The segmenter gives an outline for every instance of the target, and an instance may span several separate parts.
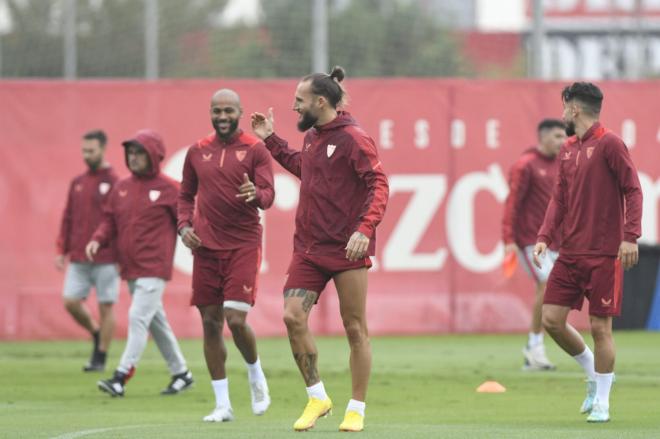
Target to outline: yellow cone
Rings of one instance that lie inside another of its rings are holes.
[[[495,381],[486,381],[475,390],[479,393],[501,393],[506,392],[506,388],[497,382]]]

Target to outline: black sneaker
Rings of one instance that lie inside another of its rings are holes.
[[[183,391],[189,388],[193,385],[194,381],[191,372],[188,370],[182,373],[173,376],[169,384],[165,389],[161,391],[161,395],[173,395]]]
[[[109,379],[105,380],[101,380],[97,382],[97,385],[100,390],[111,395],[113,397],[124,397],[124,390],[126,382],[128,381],[133,374],[136,368],[132,368],[128,374],[123,373],[119,371],[115,371],[113,377]]]
[[[101,372],[105,370],[106,354],[107,353],[95,351],[87,364],[83,368],[83,372]]]

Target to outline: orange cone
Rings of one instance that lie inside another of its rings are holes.
[[[501,393],[506,392],[506,388],[497,382],[495,381],[486,381],[475,390],[479,393]]]
[[[515,272],[517,268],[518,262],[516,252],[511,252],[510,254],[506,255],[503,261],[503,267],[502,265],[504,275],[507,279],[512,277]]]

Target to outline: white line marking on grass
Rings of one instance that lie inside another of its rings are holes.
[[[107,428],[93,429],[67,433],[62,435],[49,438],[50,439],[73,439],[91,435],[95,434],[108,432],[112,431],[133,429],[138,428],[158,426],[156,425],[136,425],[132,426],[114,427]]]

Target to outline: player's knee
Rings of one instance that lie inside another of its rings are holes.
[[[609,323],[605,320],[591,317],[591,334],[594,339],[599,339],[606,338],[611,336],[611,327]]]
[[[289,332],[294,332],[302,329],[305,327],[306,321],[304,312],[290,309],[285,309],[283,316],[283,320]]]
[[[141,326],[146,328],[149,326],[150,320],[149,316],[140,309],[132,306],[129,310],[129,319],[130,325],[136,326]]]
[[[560,331],[565,326],[565,322],[560,318],[550,313],[544,312],[542,314],[542,324],[545,330],[550,333],[555,333]]]
[[[230,313],[227,313],[226,318],[228,326],[232,333],[240,332],[244,329],[246,324],[245,317],[243,316]]]
[[[206,337],[219,337],[221,332],[222,324],[221,320],[214,316],[208,315],[204,315],[202,318],[202,323],[204,335]]]
[[[72,312],[77,311],[80,307],[82,302],[78,299],[64,298],[64,305],[66,309],[70,312]]]
[[[368,339],[368,335],[366,326],[358,319],[344,319],[343,322],[344,327],[349,344],[354,345],[362,344]]]

